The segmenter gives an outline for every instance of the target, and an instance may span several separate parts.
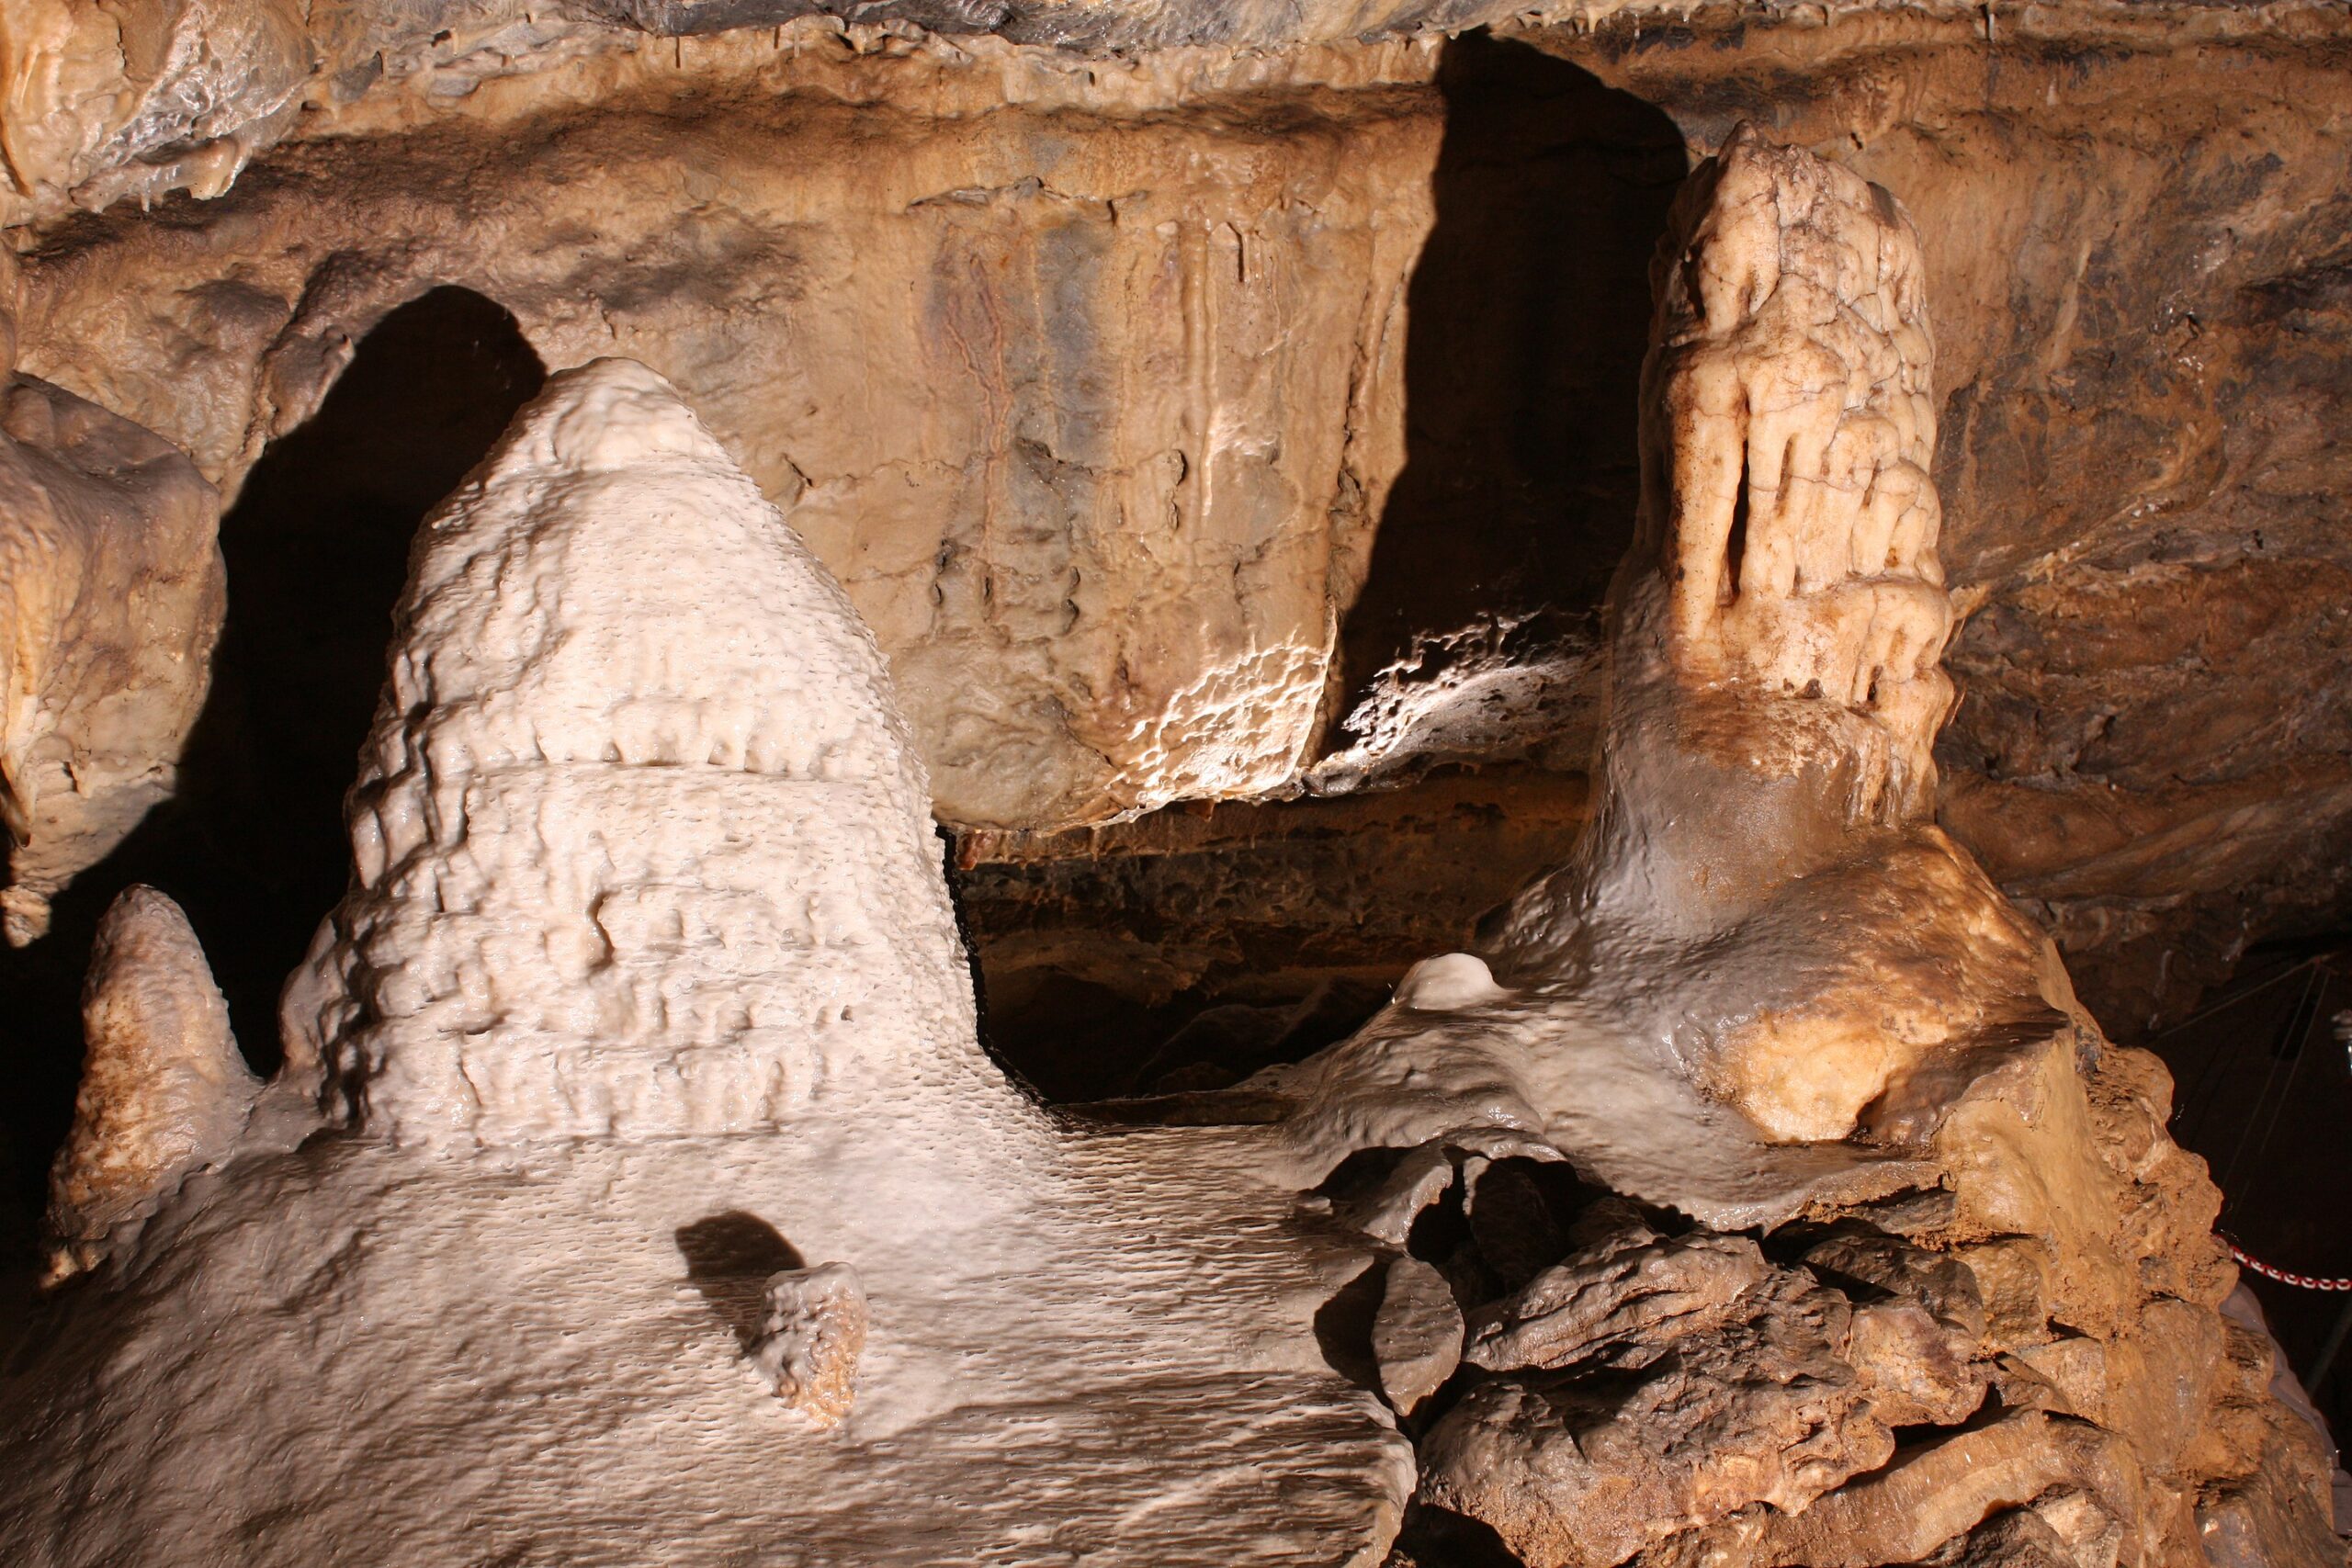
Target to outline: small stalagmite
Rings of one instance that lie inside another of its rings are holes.
[[[54,1165],[48,1224],[54,1247],[52,1272],[61,1276],[94,1267],[104,1256],[110,1236],[148,1216],[188,1175],[230,1156],[260,1090],[231,1032],[227,1009],[194,932],[175,902],[153,887],[132,886],[114,900],[98,927],[83,1007],[86,1054],[72,1135]]]

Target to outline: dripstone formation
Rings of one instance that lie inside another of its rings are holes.
[[[1378,1562],[1411,1486],[1409,1450],[1375,1400],[1325,1364],[1315,1316],[1363,1260],[1330,1225],[1297,1216],[1255,1129],[1059,1129],[985,1057],[915,761],[878,652],[830,578],[665,382],[637,364],[605,360],[559,375],[423,532],[396,624],[391,677],[351,805],[356,882],[288,991],[286,1067],[259,1093],[236,1063],[200,954],[166,901],[138,892],[109,920],[90,993],[90,1076],[59,1185],[59,1246],[84,1274],[45,1303],[51,1321],[6,1378],[0,1556],[56,1563],[402,1561],[940,1562],[1008,1554],[1041,1535],[1119,1562]]]

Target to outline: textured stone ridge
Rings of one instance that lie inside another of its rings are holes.
[[[178,761],[204,702],[225,607],[217,495],[188,457],[152,432],[60,388],[0,367],[0,814],[11,845],[0,910],[8,942],[21,945],[47,930],[50,897],[106,856],[176,784]]]
[[[557,1137],[726,1133],[778,1124],[819,1098],[944,1088],[1010,1100],[975,1046],[972,1001],[929,823],[925,778],[890,703],[882,658],[833,581],[663,380],[633,362],[608,360],[555,378],[481,468],[423,529],[397,626],[389,685],[352,801],[356,886],[322,931],[287,1001],[289,1061],[322,1065],[370,1128],[401,1140],[509,1143]]]

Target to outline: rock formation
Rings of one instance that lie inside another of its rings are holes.
[[[185,454],[148,431],[49,383],[18,374],[0,387],[0,805],[12,845],[0,909],[7,941],[20,946],[47,930],[49,897],[110,852],[175,784],[176,765],[205,699],[225,603],[215,492]]]
[[[2343,1560],[2324,1514],[2325,1441],[2233,1286],[2204,1166],[2174,1144],[2165,1071],[2127,1048],[2267,935],[2340,925],[2352,853],[2352,705],[2345,702],[2352,50],[2318,0],[2086,6],[1293,0],[26,0],[0,8],[0,795],[11,834],[0,1009],[28,1178],[63,1130],[74,991],[96,910],[121,893],[87,953],[82,1097],[49,1186],[49,1290],[0,1347],[0,1559],[45,1564],[1061,1562],[1714,1568],[2286,1568]],[[502,426],[508,434],[420,527],[348,818],[348,894],[273,897],[278,876],[342,878],[270,821],[356,738],[382,629],[343,600]],[[389,451],[353,430],[431,431],[447,463],[370,491]],[[221,538],[237,606],[206,748],[188,748],[223,625]],[[280,692],[271,666],[338,614],[350,635]],[[351,729],[305,716],[350,671]]]
[[[226,1008],[187,919],[172,900],[152,888],[135,886],[115,900],[98,929],[84,1004],[86,1053],[73,1134],[55,1164],[48,1224],[59,1250],[52,1269],[64,1275],[102,1260],[111,1235],[148,1216],[189,1174],[231,1157],[260,1089],[230,1032]]]
[[[628,354],[681,385],[771,498],[804,492],[801,529],[877,632],[949,824],[1034,831],[1173,803],[1396,781],[1438,761],[1581,767],[1600,683],[1595,610],[1634,511],[1630,380],[1640,353],[1639,272],[1677,179],[1746,113],[1902,192],[1918,215],[1939,352],[1939,459],[1964,705],[1939,743],[1943,821],[2060,942],[2088,1002],[2126,1034],[2189,1003],[2256,940],[2331,919],[2352,810],[2342,702],[2301,663],[2344,644],[2329,589],[2352,565],[2334,522],[2346,326],[2335,274],[2346,81],[2325,8],[2301,3],[2030,7],[1986,28],[1980,6],[1844,6],[1821,28],[1804,12],[1591,4],[1545,20],[1453,4],[1437,26],[1498,25],[1442,44],[1417,8],[1220,7],[1209,34],[1192,6],[1051,7],[1102,25],[1057,32],[1020,6],[981,35],[820,16],[673,38],[548,6],[334,6],[308,36],[275,4],[160,5],[118,13],[43,1],[9,15],[12,243],[27,254],[23,369],[157,431],[232,495],[267,446],[299,428],[385,314],[437,285],[472,288],[510,310],[547,364]],[[147,215],[141,191],[222,183],[226,194]],[[1146,889],[1151,919],[1184,919],[1182,886]],[[1351,716],[1363,742],[1329,757],[1319,732]]]
[[[2153,1059],[2107,1044],[2075,1002],[2054,954],[1929,818],[1932,732],[1950,707],[1936,560],[1928,337],[1913,229],[1885,190],[1744,128],[1684,189],[1656,268],[1655,347],[1645,374],[1644,512],[1612,596],[1611,688],[1593,820],[1571,862],[1495,912],[1479,953],[1424,962],[1357,1038],[1243,1087],[1290,1100],[1286,1134],[1310,1174],[1387,1161],[1382,1201],[1338,1207],[1377,1237],[1430,1250],[1467,1310],[1466,1373],[1420,1438],[1423,1502],[1481,1521],[1535,1568],[1660,1564],[1876,1564],[2048,1550],[2064,1561],[2194,1562],[2214,1530],[2256,1531],[2260,1561],[2321,1562],[2337,1550],[2323,1506],[2325,1459],[2308,1427],[2263,1396],[2265,1360],[2233,1344],[2218,1309],[2233,1274],[2209,1233],[2218,1195],[2164,1133],[2169,1089]],[[1564,1224],[1565,1250],[1538,1273],[1480,1217],[1497,1203]],[[1600,1200],[1528,1180],[1563,1156]],[[2260,1405],[2228,1451],[2202,1438]],[[1522,1141],[1509,1161],[1473,1151],[1498,1132]],[[1414,1218],[1458,1204],[1467,1235]]]
[[[351,806],[357,880],[289,994],[288,1066],[271,1097],[322,1104],[299,1144],[281,1112],[47,1309],[57,1322],[5,1376],[0,1551],[26,1563],[311,1562],[379,1548],[416,1564],[513,1556],[717,1563],[785,1552],[814,1562],[923,1562],[1020,1554],[1040,1540],[1122,1562],[1376,1562],[1397,1528],[1410,1462],[1376,1402],[1324,1364],[1313,1319],[1363,1256],[1272,1179],[1260,1130],[1057,1131],[984,1057],[914,760],[876,649],[823,570],[662,380],[634,363],[609,360],[558,375],[422,534],[397,626],[391,679]],[[153,972],[123,951],[105,991],[179,985],[176,948]],[[699,1239],[719,1222],[756,1242],[715,1264]],[[754,1310],[711,1269],[753,1272]]]
[[[573,376],[566,397],[521,426],[422,535],[395,636],[390,681],[352,803],[357,882],[287,994],[289,1058],[298,1072],[322,1067],[371,1130],[400,1142],[506,1144],[585,1136],[741,1133],[783,1125],[816,1100],[879,1103],[953,1092],[965,1116],[1018,1123],[1027,1115],[975,1047],[969,989],[928,822],[926,784],[890,700],[880,656],[841,592],[665,383],[616,360]]]

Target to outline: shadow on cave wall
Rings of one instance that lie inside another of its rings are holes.
[[[1589,635],[1610,575],[1629,541],[1637,493],[1636,397],[1650,311],[1647,268],[1690,160],[1681,131],[1662,110],[1532,46],[1472,31],[1447,44],[1437,77],[1447,118],[1433,177],[1434,225],[1408,288],[1406,356],[1406,460],[1379,521],[1366,581],[1340,632],[1340,702],[1329,745],[1345,745],[1336,723],[1363,698],[1378,671],[1425,637],[1498,616],[1529,619],[1509,646],[1517,654]]]
[[[1529,618],[1505,651],[1525,655],[1589,633],[1605,586],[1630,538],[1638,488],[1637,389],[1649,319],[1648,265],[1690,161],[1682,133],[1663,111],[1531,46],[1472,31],[1446,44],[1438,76],[1446,118],[1433,175],[1434,224],[1408,287],[1406,356],[1407,460],[1378,523],[1367,581],[1340,633],[1341,699],[1329,744],[1346,744],[1336,725],[1381,670],[1428,634],[1449,632],[1494,615]],[[1018,953],[1119,938],[1102,926],[1124,916],[1148,946],[1159,927],[1197,923],[1198,880],[1175,868],[1139,872],[1124,911],[1079,908],[1053,891],[1053,868],[1006,864],[967,879],[967,902],[986,983],[990,1048],[1050,1099],[1070,1100],[1220,1087],[1273,1061],[1298,1059],[1354,1032],[1420,951],[1359,953],[1336,965],[1311,932],[1284,933],[1236,910],[1237,957],[1172,998],[1151,994],[1144,966],[1130,964],[1132,986],[1104,980],[1118,964],[1023,964]],[[1526,868],[1498,859],[1491,898],[1504,898]]]
[[[441,287],[391,311],[365,337],[313,418],[267,446],[221,524],[230,602],[210,696],[183,766],[182,794],[57,900],[52,932],[29,949],[0,951],[0,993],[12,1002],[0,1039],[13,1091],[2,1123],[21,1200],[9,1210],[20,1225],[38,1211],[48,1159],[69,1126],[82,1050],[77,998],[96,919],[124,886],[145,881],[172,895],[186,909],[228,1000],[239,1043],[260,1072],[273,1071],[279,1056],[277,994],[350,876],[341,807],[384,679],[390,615],[404,581],[409,544],[424,513],[457,485],[543,381],[546,370],[507,310],[471,290]]]

